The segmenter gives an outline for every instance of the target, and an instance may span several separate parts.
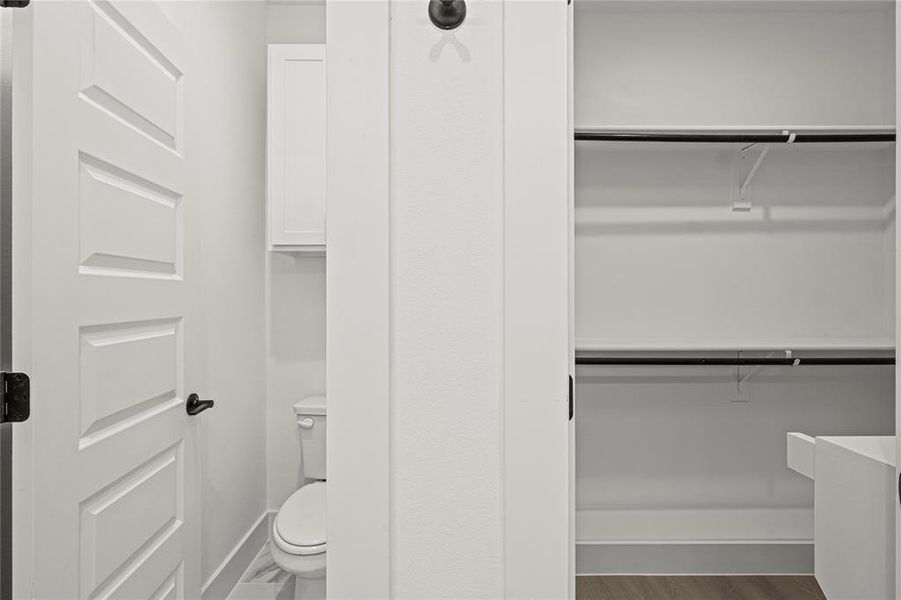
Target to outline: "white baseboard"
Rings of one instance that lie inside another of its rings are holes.
[[[576,575],[686,575],[690,574],[709,575],[780,575],[812,574],[814,569],[813,544],[809,542],[785,543],[641,543],[636,544],[622,543],[611,544],[586,542],[579,542],[576,549]]]
[[[577,510],[577,541],[576,562],[578,574],[711,574],[715,575],[744,574],[809,574],[813,572],[813,509],[805,507],[746,508],[634,509],[584,507]]]
[[[246,570],[259,552],[268,538],[270,514],[267,510],[258,518],[202,587],[201,600],[224,600],[239,581],[241,576]]]
[[[626,543],[630,544],[651,543],[698,543],[721,544],[746,543],[750,544],[799,543],[812,543],[814,529],[813,506],[800,508],[756,508],[734,509],[713,507],[684,509],[656,508],[648,509],[581,508],[576,512],[577,543]]]

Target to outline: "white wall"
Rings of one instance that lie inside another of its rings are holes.
[[[442,36],[425,19],[425,6],[419,3],[393,2],[391,33],[391,325],[391,509],[392,595],[398,598],[503,596],[502,493],[502,374],[504,140],[503,119],[503,4],[469,2],[467,20],[453,35]]]
[[[739,147],[716,145],[605,144],[580,141],[576,150],[576,337],[580,347],[658,350],[700,348],[893,347],[894,338],[894,151],[890,145],[774,148],[752,184],[752,212],[732,212],[733,170]],[[602,541],[610,552],[631,542],[645,544],[622,563],[600,554],[608,567],[637,571],[658,566],[675,572],[692,561],[652,561],[654,547],[686,541],[695,559],[705,551],[697,543],[730,542],[730,550],[704,563],[707,567],[754,571],[757,559],[778,547],[741,556],[730,554],[738,542],[811,542],[813,485],[785,468],[785,432],[879,434],[893,433],[893,373],[882,366],[761,370],[739,391],[735,368],[584,368],[579,369],[577,435],[577,539],[593,553]],[[633,6],[599,2],[582,9],[575,22],[576,127],[715,127],[893,126],[894,21],[890,10],[871,3],[862,10],[833,3],[736,3],[727,8],[689,2],[674,10],[654,1]],[[596,570],[597,560],[580,560],[583,570]],[[809,558],[794,553],[795,565],[807,562]]]
[[[325,43],[326,9],[324,0],[270,0],[267,4],[267,22],[266,29],[267,43],[271,44],[296,43]]]
[[[204,386],[202,396],[216,399],[215,409],[203,415],[198,438],[202,469],[202,581],[206,581],[265,510],[265,465],[264,226],[265,38],[265,6],[260,2],[174,2],[164,6],[195,52],[196,82],[185,94],[189,144],[202,145],[203,152],[194,152],[194,173],[203,192],[202,292],[205,319]]]
[[[892,267],[894,252],[886,252],[886,240],[892,242],[894,154],[891,147],[862,146],[851,149],[817,146],[774,147],[751,184],[751,212],[732,212],[733,170],[739,146],[579,142],[576,155],[576,228],[577,334],[579,345],[620,348],[755,347],[793,348],[850,344],[890,346],[894,332]]]
[[[623,3],[598,0],[577,5],[575,48],[576,126],[621,126],[840,126],[893,125],[894,21],[878,4],[855,2],[736,2],[711,4],[707,2],[651,2]],[[861,10],[848,10],[849,6],[865,7]]]
[[[298,431],[293,410],[294,403],[304,397],[325,394],[325,257],[295,253],[269,252],[266,259],[266,326],[267,482],[267,505],[269,510],[277,510],[288,496],[295,491],[303,480]],[[267,3],[266,43],[325,43],[325,3]]]
[[[425,4],[401,1],[329,3],[329,246],[328,253],[329,521],[329,591],[341,598],[558,598],[567,596],[568,519],[567,186],[566,3],[548,2],[471,2],[464,25],[450,33],[429,24]]]

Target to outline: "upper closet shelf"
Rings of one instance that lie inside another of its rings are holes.
[[[607,340],[577,338],[574,349],[578,353],[638,353],[703,352],[775,352],[788,350],[799,351],[834,352],[842,353],[853,352],[883,352],[894,351],[896,347],[895,340],[888,338],[856,339],[803,339],[755,340],[737,340],[701,341],[697,340],[667,341],[641,341]]]
[[[625,142],[624,147],[642,146],[645,142],[703,144],[732,144],[735,148],[738,161],[734,170],[734,184],[731,196],[733,212],[749,212],[752,208],[750,196],[751,184],[773,147],[779,146],[788,147],[798,144],[829,144],[831,148],[842,149],[863,144],[893,147],[896,137],[895,128],[883,127],[869,127],[857,128],[843,127],[772,128],[757,127],[744,129],[732,128],[575,128],[575,141],[616,142]]]
[[[783,144],[806,143],[858,143],[891,142],[896,140],[895,128],[865,127],[861,128],[754,128],[745,129],[725,128],[664,128],[656,129],[634,128],[575,128],[575,141],[695,143]]]

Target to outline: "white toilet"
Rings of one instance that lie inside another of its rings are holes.
[[[283,570],[296,575],[295,598],[299,600],[325,600],[326,550],[327,535],[326,526],[326,402],[325,397],[311,397],[297,402],[294,407],[301,438],[301,450],[305,478],[314,480],[294,492],[283,504],[276,515],[271,532],[271,548],[274,560]]]

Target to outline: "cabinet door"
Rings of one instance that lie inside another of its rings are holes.
[[[267,180],[270,248],[276,250],[323,251],[326,243],[326,215],[325,156],[326,144],[325,45],[320,44],[269,45],[268,86],[268,133]]]

